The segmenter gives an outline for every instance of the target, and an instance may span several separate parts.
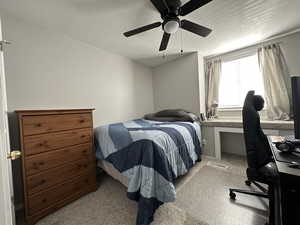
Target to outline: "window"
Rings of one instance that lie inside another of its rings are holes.
[[[246,95],[249,90],[255,90],[255,93],[264,96],[264,90],[262,74],[261,74],[258,63],[258,57],[256,53],[255,55],[244,57],[236,60],[224,62],[222,64],[222,73],[220,78],[219,95],[219,108],[229,108],[242,107]]]

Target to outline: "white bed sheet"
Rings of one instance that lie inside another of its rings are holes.
[[[129,180],[128,179],[128,178],[123,175],[116,169],[114,167],[111,163],[101,160],[98,160],[97,166],[101,168],[108,174],[112,177],[117,180],[125,186],[128,187]]]

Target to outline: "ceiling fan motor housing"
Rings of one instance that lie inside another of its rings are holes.
[[[168,18],[169,17],[177,17],[179,15],[179,11],[182,4],[180,0],[164,0],[168,6],[168,9],[166,10],[162,13],[161,14],[162,19],[164,20]]]

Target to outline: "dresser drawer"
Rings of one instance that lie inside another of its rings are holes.
[[[84,159],[86,160],[82,160],[69,164],[67,164],[64,166],[49,170],[46,171],[33,176],[27,177],[27,189],[28,195],[31,195],[37,192],[44,190],[48,188],[64,182],[71,179],[71,178],[78,177],[83,174],[84,174],[93,169],[95,170],[95,162]]]
[[[62,148],[79,144],[84,143],[92,142],[92,130],[91,128],[87,128],[85,129],[80,129],[76,130],[44,134],[40,135],[28,136],[24,137],[24,144],[25,156],[27,156],[48,151]]]
[[[86,143],[88,144],[83,144],[70,147],[59,150],[39,154],[27,157],[25,164],[25,168],[26,174],[27,176],[39,173],[49,169],[79,160],[88,160],[90,161],[94,159],[92,149],[92,144],[90,143]]]
[[[32,215],[49,207],[56,204],[59,204],[60,201],[64,201],[64,199],[68,198],[81,192],[85,192],[85,190],[89,187],[94,185],[94,187],[96,182],[95,177],[95,172],[91,172],[85,175],[84,175],[73,181],[58,185],[56,187],[28,197],[28,203],[29,215]]]
[[[61,131],[74,129],[92,127],[92,118],[90,113],[84,113],[80,114],[74,114],[52,115],[40,115],[28,116],[24,116],[22,120],[23,128],[23,132],[24,136],[36,134],[40,134],[44,133]]]

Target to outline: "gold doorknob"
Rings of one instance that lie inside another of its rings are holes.
[[[21,157],[22,154],[21,151],[13,151],[7,154],[7,159],[15,160]]]

